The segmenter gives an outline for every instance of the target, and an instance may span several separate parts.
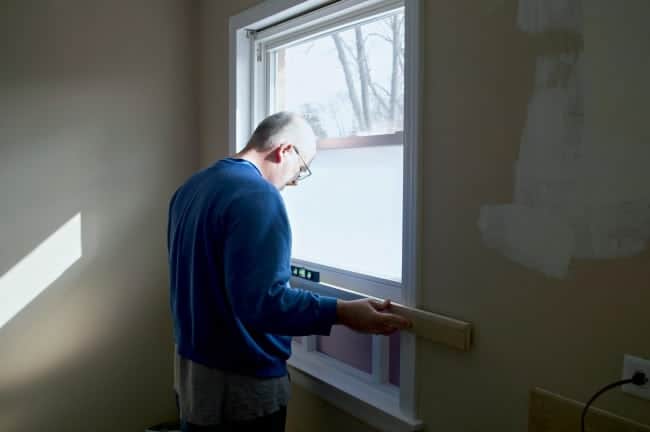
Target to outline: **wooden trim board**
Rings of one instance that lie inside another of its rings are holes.
[[[566,398],[539,388],[535,388],[530,391],[528,432],[575,432],[580,430],[580,417],[585,404],[574,400]],[[650,432],[650,426],[644,425],[601,409],[590,407],[585,424],[586,431],[591,432]]]
[[[461,351],[468,351],[471,349],[472,335],[472,324],[464,321],[416,308],[414,308],[397,303],[391,303],[391,312],[404,317],[412,321],[413,326],[409,331],[420,337],[428,340],[432,342],[442,344]],[[346,293],[350,294],[350,298],[371,298],[381,301],[381,299],[363,294],[327,283],[322,282],[313,286],[328,288],[334,291],[339,298],[341,293]],[[322,294],[329,295],[328,291]],[[316,287],[315,291],[319,291]]]
[[[472,324],[442,315],[437,314],[420,309],[411,308],[394,302],[391,306],[391,312],[409,319],[413,322],[413,328],[410,330],[418,336],[435,343],[439,343],[461,351],[469,351],[471,347],[471,342]]]

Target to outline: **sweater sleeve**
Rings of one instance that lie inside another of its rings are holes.
[[[328,335],[336,319],[336,299],[319,295],[306,290],[290,287],[291,233],[285,206],[278,192],[274,190],[250,192],[234,200],[228,211],[225,225],[224,258],[224,272],[226,287],[236,317],[243,325],[262,332],[294,336],[315,334]]]

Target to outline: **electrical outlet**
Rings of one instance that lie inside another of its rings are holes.
[[[650,360],[647,360],[629,355],[624,355],[623,372],[623,379],[628,379],[632,377],[635,372],[644,372],[649,381],[643,386],[639,386],[632,384],[627,384],[622,387],[622,391],[642,398],[650,400]]]

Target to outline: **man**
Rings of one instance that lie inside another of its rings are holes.
[[[283,431],[290,388],[286,363],[290,355],[291,336],[316,334],[329,335],[333,324],[341,324],[362,332],[384,334],[409,327],[410,323],[402,317],[389,313],[390,303],[366,300],[343,301],[290,287],[291,232],[284,204],[279,191],[311,174],[309,165],[316,153],[316,139],[308,123],[298,115],[282,112],[268,117],[257,127],[244,150],[233,157],[221,160],[194,175],[176,191],[170,203],[168,234],[172,310],[176,346],[174,380],[184,431]]]

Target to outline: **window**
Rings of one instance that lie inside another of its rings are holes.
[[[293,264],[320,272],[320,283],[294,278],[292,285],[347,299],[373,295],[413,306],[415,295],[416,170],[418,113],[416,95],[418,76],[418,0],[363,0],[317,1],[269,0],[231,19],[231,140],[235,150],[243,146],[255,125],[269,114],[283,110],[299,112],[308,120],[318,137],[319,152],[310,167],[314,174],[297,187],[283,191],[293,231]],[[416,430],[421,424],[415,419],[414,390],[415,337],[407,333],[386,337],[360,334],[336,325],[331,335],[295,338],[291,363],[327,400],[383,430]]]

